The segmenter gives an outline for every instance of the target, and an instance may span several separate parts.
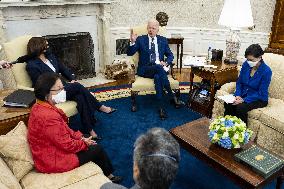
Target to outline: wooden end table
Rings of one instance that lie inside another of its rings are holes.
[[[178,37],[176,38],[168,38],[168,43],[171,44],[176,44],[177,46],[177,69],[179,66],[179,62],[180,64],[180,74],[181,72],[182,66],[183,50],[183,44],[184,38],[182,37]],[[181,53],[179,49],[181,45]]]
[[[0,135],[5,134],[11,130],[17,125],[19,121],[24,121],[26,125],[27,124],[30,111],[30,108],[21,108],[7,107],[3,107],[4,101],[3,103],[3,98],[4,98],[13,92],[15,90],[0,90]]]
[[[233,64],[225,64],[224,62],[220,61],[212,61],[211,64],[216,66],[218,67],[214,69],[210,68],[211,69],[200,67],[191,67],[190,78],[190,91],[188,103],[188,106],[192,109],[208,117],[211,117],[214,103],[214,99],[216,91],[215,90],[215,85],[217,82],[219,86],[221,86],[226,83],[236,81],[238,77],[238,73],[237,66]],[[195,75],[200,77],[203,79],[210,81],[210,87],[209,96],[208,100],[204,100],[203,102],[198,102],[194,100],[192,95],[193,89],[193,80]]]
[[[263,177],[256,173],[249,167],[241,163],[234,160],[234,155],[242,150],[240,149],[233,149],[229,150],[210,143],[207,133],[208,133],[210,120],[207,118],[202,118],[197,120],[190,122],[178,127],[171,129],[170,132],[178,141],[181,145],[184,148],[190,153],[222,173],[233,181],[239,185],[244,188],[258,188],[262,187],[273,180],[277,178],[277,183],[276,188],[280,189],[284,173],[284,167],[267,178],[263,178]]]

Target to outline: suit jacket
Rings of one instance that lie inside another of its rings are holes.
[[[268,101],[268,89],[271,81],[272,73],[271,69],[265,64],[263,60],[261,60],[261,64],[260,65],[252,77],[250,77],[250,74],[251,68],[245,60],[244,64],[242,66],[239,77],[236,84],[236,89],[235,96],[239,96],[243,98],[245,103],[249,103],[260,100],[263,101]]]
[[[149,48],[149,40],[148,35],[144,35],[137,37],[135,44],[130,46],[129,47],[127,51],[127,55],[130,56],[134,55],[137,52],[139,52],[139,60],[138,64],[137,73],[138,75],[143,76],[145,71],[145,67],[150,65],[150,56],[151,52]],[[159,56],[160,61],[164,61],[171,65],[174,58],[173,54],[170,49],[169,47],[167,38],[157,35],[157,40]],[[165,60],[165,56],[167,57]]]
[[[81,141],[82,133],[78,131],[76,132],[69,128],[67,124],[68,119],[62,110],[55,107],[46,102],[38,101],[32,108],[29,118],[28,125],[28,141],[36,169],[40,172],[47,173],[56,173],[69,171],[79,166],[79,160],[76,154],[77,153],[83,150],[87,150],[88,148],[84,141]]]
[[[30,60],[27,63],[26,69],[32,81],[33,88],[39,76],[44,73],[48,72],[52,72],[54,71],[39,58],[35,58]],[[56,69],[56,73],[61,73],[66,79],[70,81],[75,79],[74,75],[72,75],[70,71],[62,64],[56,59],[54,55],[51,54],[46,57],[54,67]]]

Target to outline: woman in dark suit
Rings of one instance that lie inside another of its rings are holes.
[[[247,59],[243,64],[240,73],[239,77],[236,84],[235,99],[234,103],[230,104],[224,103],[225,111],[224,115],[232,115],[236,116],[246,123],[248,118],[247,112],[257,108],[261,108],[267,106],[268,102],[268,89],[271,81],[272,73],[270,67],[266,65],[262,58],[262,56],[264,53],[260,45],[258,44],[252,44],[247,48],[245,52],[245,56]]]
[[[82,124],[89,133],[95,139],[100,139],[92,128],[96,120],[94,114],[95,110],[107,113],[111,113],[115,111],[115,109],[106,106],[97,101],[97,99],[83,86],[76,81],[74,75],[62,64],[56,59],[54,55],[50,52],[47,40],[41,37],[32,37],[29,41],[27,47],[27,51],[29,55],[37,55],[32,59],[27,62],[26,69],[32,81],[34,87],[38,77],[44,73],[51,72],[55,73],[59,73],[70,82],[64,84],[64,90],[60,94],[55,100],[55,103],[61,103],[67,100],[77,101],[77,108],[81,118]]]

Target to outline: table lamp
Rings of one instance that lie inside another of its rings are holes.
[[[224,4],[218,23],[220,25],[222,25],[230,28],[230,33],[228,39],[226,39],[226,54],[225,63],[233,64],[237,64],[238,62],[237,57],[240,47],[241,43],[240,42],[240,38],[239,34],[241,29],[250,27],[254,25],[253,20],[251,8],[250,0],[225,0]]]

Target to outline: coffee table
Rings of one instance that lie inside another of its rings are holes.
[[[241,163],[234,160],[234,155],[242,150],[240,149],[236,149],[228,150],[220,147],[214,144],[211,144],[207,135],[209,128],[210,119],[206,118],[200,118],[200,119],[193,121],[177,127],[170,130],[170,133],[175,137],[182,147],[195,156],[223,174],[239,185],[244,188],[260,188],[273,180],[277,178],[277,183],[276,188],[280,189],[284,173],[284,167],[269,177],[268,178],[264,178],[250,169],[251,168]]]

